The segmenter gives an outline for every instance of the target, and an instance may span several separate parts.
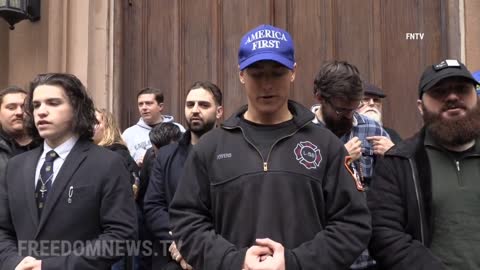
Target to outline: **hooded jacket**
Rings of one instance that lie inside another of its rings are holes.
[[[262,157],[259,151],[246,138],[240,126],[241,116],[246,110],[246,106],[225,122],[220,129],[215,129],[204,135],[191,151],[185,165],[184,174],[179,183],[169,211],[173,237],[177,243],[184,258],[195,270],[243,269],[246,250],[255,243],[255,239],[267,237],[285,246],[286,269],[316,270],[321,269],[346,269],[366,247],[370,237],[370,218],[363,193],[357,190],[354,180],[345,167],[346,150],[341,142],[329,131],[312,123],[314,115],[300,104],[289,100],[289,109],[293,115],[293,124],[297,127],[294,132],[277,140],[272,146],[268,157]]]
[[[130,154],[135,161],[142,160],[144,156],[147,149],[151,147],[151,144],[149,136],[152,127],[145,123],[141,117],[138,122],[134,125],[126,129],[122,135],[128,147]],[[163,123],[172,122],[179,127],[182,133],[185,132],[185,128],[181,124],[174,122],[173,116],[163,115]]]

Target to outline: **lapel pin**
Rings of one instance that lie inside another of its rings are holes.
[[[73,186],[70,186],[68,194],[68,198],[67,201],[70,205],[72,203],[73,191]]]

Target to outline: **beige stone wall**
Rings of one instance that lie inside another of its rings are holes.
[[[472,72],[480,70],[480,18],[479,14],[480,8],[480,1],[476,0],[464,0],[465,28],[465,63]]]
[[[8,62],[9,56],[8,58],[9,52],[9,37],[8,32],[9,30],[7,24],[2,21],[2,19],[0,19],[0,88],[4,88],[3,87],[8,85]]]
[[[112,93],[113,89],[112,75],[113,47],[111,43],[111,32],[113,25],[112,21],[114,0],[42,0],[41,5],[41,19],[37,22],[23,21],[17,24],[14,31],[8,30],[8,26],[2,22],[0,29],[0,71],[7,70],[7,72],[0,72],[0,87],[13,84],[26,87],[31,79],[38,73],[53,72],[66,72],[74,74],[79,77],[86,86],[97,106],[109,109],[113,107]]]

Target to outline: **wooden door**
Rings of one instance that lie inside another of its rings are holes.
[[[139,89],[150,86],[162,89],[165,95],[165,113],[174,115],[177,121],[184,123],[183,107],[186,90],[195,80],[211,80],[223,90],[226,118],[247,100],[238,79],[237,53],[241,36],[250,29],[264,23],[272,24],[287,29],[292,35],[296,46],[297,76],[293,85],[292,98],[308,106],[314,104],[313,93],[313,79],[323,61],[334,59],[349,61],[357,66],[365,79],[383,88],[387,94],[384,106],[384,121],[386,125],[395,129],[404,136],[413,134],[421,125],[421,119],[416,108],[418,80],[424,67],[447,57],[449,40],[446,0],[294,0],[124,0],[121,6],[121,83],[120,87],[122,109],[120,113],[122,127],[125,128],[138,120],[138,111],[136,105],[136,94]],[[423,40],[408,40],[405,33],[424,33]]]

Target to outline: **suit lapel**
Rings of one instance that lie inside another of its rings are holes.
[[[35,197],[35,179],[36,169],[40,156],[43,151],[43,147],[38,147],[34,149],[32,154],[27,156],[26,161],[24,174],[23,181],[27,205],[35,227],[38,227],[38,211],[36,202]]]
[[[45,203],[45,208],[43,209],[39,224],[37,231],[37,236],[45,224],[52,210],[64,191],[65,188],[80,165],[87,156],[90,143],[81,139],[79,139],[68,155],[66,159],[56,177],[52,185],[52,189],[49,193],[47,199]]]

